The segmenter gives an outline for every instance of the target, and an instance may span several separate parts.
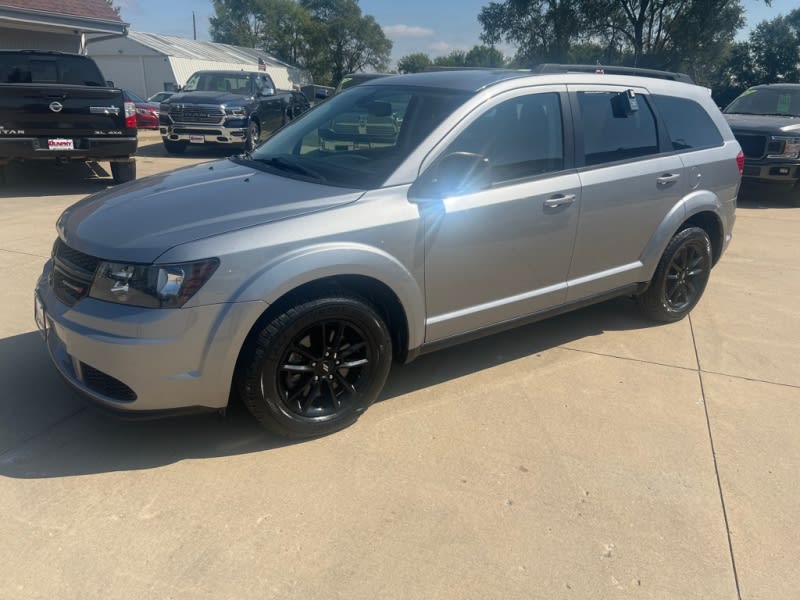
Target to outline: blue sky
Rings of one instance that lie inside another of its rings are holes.
[[[433,57],[446,54],[455,49],[468,49],[480,42],[481,29],[476,18],[482,7],[491,0],[359,0],[363,13],[373,15],[389,37],[394,43],[392,55],[393,62],[405,55],[415,52],[424,52]],[[115,0],[115,4],[121,8],[121,16],[136,31],[178,36],[192,39],[192,12],[196,15],[198,39],[209,40],[208,20],[214,13],[211,0]],[[769,7],[761,0],[743,0],[746,8],[747,28],[739,37],[746,37],[746,32],[760,22],[789,12],[798,6],[797,0],[773,0]],[[500,47],[506,54],[513,54],[513,48]]]

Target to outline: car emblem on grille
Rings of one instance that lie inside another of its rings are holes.
[[[63,109],[63,105],[59,102],[57,101],[53,101],[49,106],[50,110],[54,112],[59,113]]]

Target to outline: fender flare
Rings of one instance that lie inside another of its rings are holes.
[[[303,285],[324,279],[339,276],[363,276],[380,282],[395,294],[405,314],[408,325],[408,348],[413,349],[423,345],[425,329],[425,308],[424,293],[413,274],[397,259],[383,250],[369,245],[355,243],[333,242],[312,245],[277,257],[266,264],[245,281],[232,295],[232,302],[263,301],[270,305],[293,290]]]

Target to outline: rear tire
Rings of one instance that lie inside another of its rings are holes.
[[[114,162],[110,163],[113,180],[117,184],[128,182],[136,179],[136,164],[134,160],[129,162]]]
[[[171,154],[183,154],[185,151],[187,146],[186,142],[163,140],[164,147],[167,152]]]
[[[691,227],[680,231],[669,241],[647,290],[636,298],[642,313],[647,317],[659,322],[675,322],[685,317],[694,307],[701,298],[709,278],[712,264],[712,251],[709,237],[703,229],[696,227]]]
[[[308,301],[287,310],[273,319],[244,348],[236,383],[241,399],[262,426],[281,437],[304,438],[324,435],[348,427],[375,401],[382,389],[389,371],[392,355],[392,343],[387,327],[376,309],[363,299],[353,296],[338,295]]]

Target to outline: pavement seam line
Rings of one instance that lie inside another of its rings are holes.
[[[697,373],[699,381],[705,416],[710,446],[723,517],[731,564],[736,591],[737,599],[742,600],[739,578],[735,559],[728,518],[721,481],[708,408],[708,404],[704,387],[703,377],[691,314],[688,316],[693,346],[695,354],[697,366]]]
[[[45,256],[33,253],[25,252],[21,251],[4,249],[0,248],[0,252],[10,253],[33,257],[40,258],[47,260],[50,256]]]
[[[6,450],[0,451],[0,460],[8,454],[23,447],[40,436],[53,430],[53,429],[85,411],[87,407],[83,406],[70,413],[50,424],[42,430],[32,434]]]
[[[594,351],[580,349],[567,346],[558,346],[557,348],[570,351],[634,362],[684,370],[695,372],[699,370],[696,368],[688,367],[648,360],[641,359]],[[734,379],[752,382],[785,387],[796,389],[800,389],[800,385],[766,380],[714,371],[708,371],[700,369],[702,373],[727,377]]]

